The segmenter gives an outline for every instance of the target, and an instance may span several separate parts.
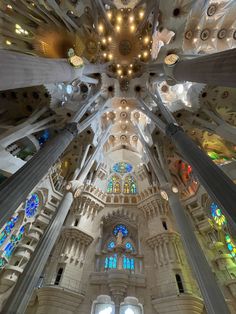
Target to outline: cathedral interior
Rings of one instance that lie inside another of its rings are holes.
[[[236,22],[236,0],[1,0],[0,5],[0,261],[0,312],[4,314],[236,314]]]

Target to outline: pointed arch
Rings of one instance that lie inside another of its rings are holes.
[[[125,194],[137,194],[137,182],[135,178],[131,175],[127,175],[124,179],[123,192]]]
[[[116,174],[114,174],[110,177],[107,188],[107,193],[121,193],[121,178]]]

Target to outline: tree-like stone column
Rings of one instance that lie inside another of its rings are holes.
[[[18,206],[22,203],[37,184],[47,173],[49,169],[57,160],[69,145],[76,135],[81,132],[90,125],[94,117],[98,113],[96,113],[89,117],[80,125],[75,121],[69,124],[61,133],[51,140],[39,151],[21,168],[14,174],[0,185],[0,206],[1,210],[0,221],[0,226],[3,226],[14,213]],[[78,122],[81,118],[81,115],[76,115]]]
[[[178,194],[174,193],[171,188],[172,184],[166,177],[166,175],[169,171],[167,166],[163,170],[159,164],[164,164],[164,160],[160,163],[162,156],[158,156],[159,160],[155,159],[144,139],[141,132],[139,130],[139,137],[144,147],[151,164],[160,183],[160,188],[167,193],[169,204],[181,235],[183,243],[195,274],[198,284],[205,302],[208,314],[230,314],[229,310],[226,303],[223,295],[219,287],[203,252],[188,218],[185,213],[179,198]]]
[[[236,213],[235,209],[236,199],[236,186],[228,176],[211,160],[209,156],[204,153],[184,132],[182,128],[174,124],[169,124],[166,130],[167,134],[171,139],[183,157],[192,167],[194,172],[197,176],[200,182],[209,194],[223,210],[225,214],[228,218],[235,226],[236,222]]]
[[[236,186],[233,182],[210,158],[206,153],[199,148],[177,123],[172,115],[164,105],[159,96],[159,100],[157,97],[150,94],[150,95],[157,104],[162,114],[167,121],[166,125],[154,114],[150,110],[146,104],[142,100],[141,103],[145,110],[145,114],[153,121],[162,132],[170,138],[184,158],[192,167],[199,181],[213,199],[221,208],[236,230],[236,213],[235,209],[236,199]]]
[[[89,64],[77,69],[69,64],[69,62],[65,59],[52,59],[33,56],[4,50],[0,50],[0,90],[4,90],[34,86],[45,84],[66,82],[70,82],[77,78],[81,78],[85,75],[104,72],[105,65],[93,65]]]
[[[177,62],[173,69],[173,77],[175,81],[180,82],[186,81],[204,83],[211,85],[215,85],[231,87],[236,87],[236,49],[231,49],[224,51],[204,56],[181,61]]]
[[[15,314],[20,314],[25,313],[26,308],[34,289],[36,288],[38,281],[40,277],[55,243],[61,231],[63,224],[73,202],[73,195],[69,190],[64,196],[57,210],[57,212],[51,224],[44,234],[37,247],[32,257],[29,262],[26,266],[23,273],[16,284],[11,295],[5,305],[3,309],[2,313]],[[103,148],[104,144],[107,139],[108,134],[110,130],[111,125],[107,129],[102,135],[101,139],[98,144],[96,149],[92,155],[89,160],[94,161]],[[79,177],[87,177],[90,168],[86,167],[80,171]],[[88,162],[88,165],[92,166],[93,162]]]

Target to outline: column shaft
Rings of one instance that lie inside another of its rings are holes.
[[[181,128],[172,124],[167,129],[167,134],[169,135],[179,151],[187,162],[191,165],[200,182],[210,195],[223,210],[228,219],[236,224],[236,213],[235,209],[236,199],[236,186],[231,180],[195,143],[185,134]]]
[[[0,90],[5,90],[39,85],[53,83],[59,83],[67,81],[69,82],[80,76],[83,72],[83,68],[79,69],[76,69],[68,63],[66,59],[51,59],[31,56],[24,54],[8,51],[0,50],[0,77],[5,79],[0,79]]]
[[[46,175],[49,169],[57,160],[65,150],[70,143],[74,137],[73,133],[66,129],[57,136],[50,141],[21,168],[14,174],[8,179],[3,182],[0,186],[0,205],[1,211],[0,222],[0,226],[3,226],[14,213],[21,203],[24,202],[28,195],[42,178]]]
[[[15,314],[20,314],[25,313],[26,308],[35,287],[49,257],[49,255],[61,231],[62,226],[66,217],[71,206],[73,201],[73,196],[71,192],[67,192],[60,204],[55,217],[51,224],[44,234],[39,243],[33,255],[16,284],[11,295],[3,308],[2,313]]]
[[[225,51],[191,59],[181,61],[176,64],[173,69],[173,76],[176,81],[186,81],[204,83],[212,85],[226,86],[231,87],[236,87],[236,49],[231,49]]]
[[[208,314],[230,314],[229,310],[227,306],[223,295],[210,268],[203,252],[200,246],[188,219],[184,212],[184,210],[179,200],[178,195],[173,193],[174,192],[168,191],[169,200],[169,204],[179,229],[183,243],[195,274],[199,286],[203,297],[205,302],[206,309]]]

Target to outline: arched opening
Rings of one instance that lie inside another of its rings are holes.
[[[175,276],[179,292],[180,293],[184,293],[184,289],[181,277],[179,274],[176,274]]]
[[[58,270],[57,275],[55,280],[54,285],[59,285],[62,275],[63,271],[63,269],[61,266]]]

